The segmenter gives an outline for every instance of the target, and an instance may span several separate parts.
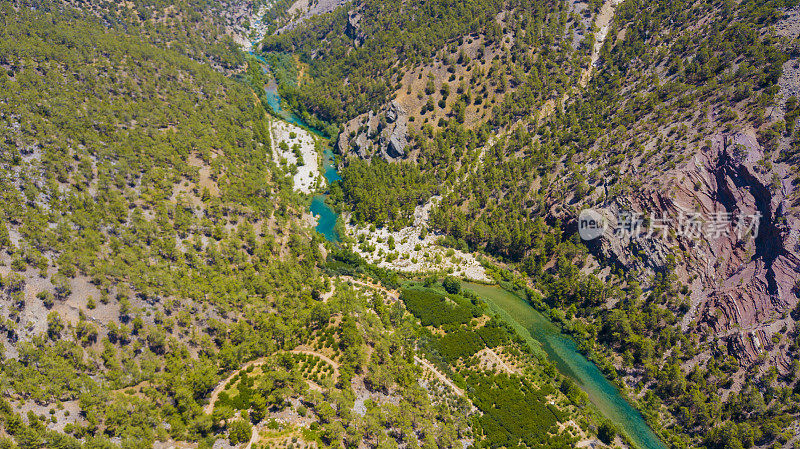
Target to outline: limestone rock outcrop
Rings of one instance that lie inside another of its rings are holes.
[[[371,111],[351,121],[346,125],[337,142],[340,151],[344,154],[351,154],[364,159],[370,159],[376,155],[388,161],[393,161],[407,158],[409,147],[408,113],[397,101],[392,100],[377,113]]]

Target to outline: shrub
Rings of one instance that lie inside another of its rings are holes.
[[[454,361],[460,358],[466,358],[476,353],[485,347],[483,342],[477,333],[471,331],[457,330],[439,338],[436,346],[442,356],[450,362]]]
[[[492,348],[502,345],[508,340],[509,335],[507,330],[497,325],[494,320],[477,330],[477,333],[486,346]]]
[[[241,443],[245,443],[249,441],[252,433],[252,425],[248,422],[240,419],[232,422],[229,426],[229,441],[231,445],[236,445]]]
[[[520,447],[520,443],[529,447],[555,448],[560,447],[574,447],[568,436],[560,435],[554,436],[550,433],[555,430],[556,422],[564,419],[555,408],[547,404],[548,391],[544,389],[537,389],[527,381],[516,376],[472,374],[467,380],[468,384],[474,388],[474,404],[484,413],[475,421],[487,437],[486,447]]]
[[[453,294],[457,294],[460,292],[461,288],[460,282],[455,278],[451,276],[449,276],[444,279],[442,283],[443,287],[448,293]]]

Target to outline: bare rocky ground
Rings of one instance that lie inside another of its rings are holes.
[[[426,205],[416,207],[414,225],[392,233],[387,228],[372,230],[350,224],[346,225],[347,235],[357,241],[351,249],[369,262],[383,268],[389,268],[408,273],[436,273],[444,271],[459,277],[486,282],[490,281],[483,267],[474,254],[443,247],[437,243],[441,236],[433,233],[424,234],[423,229],[427,229],[427,225],[430,209],[439,198],[434,196]],[[390,238],[394,239],[394,248],[392,249]],[[346,216],[344,222],[349,222]],[[363,243],[357,242],[363,239]]]
[[[778,119],[783,118],[783,108],[790,97],[794,96],[800,98],[800,58],[794,57],[785,62],[782,67],[782,75],[779,81],[778,103],[778,107],[773,108],[771,116]],[[795,7],[787,12],[786,16],[775,26],[775,31],[777,35],[792,39],[796,39],[800,34],[800,7]]]
[[[355,399],[353,407],[353,412],[363,416],[367,413],[366,401],[371,401],[377,404],[390,403],[395,405],[399,404],[399,397],[394,396],[377,391],[370,391],[365,385],[363,376],[358,376],[353,378],[351,385],[355,395]]]
[[[322,177],[319,168],[319,155],[316,149],[314,136],[309,132],[299,127],[281,120],[271,120],[272,148],[274,159],[280,165],[284,160],[287,164],[297,166],[296,172],[293,177],[295,190],[304,193],[308,194],[314,191],[318,182],[322,182]],[[286,144],[287,149],[281,149],[281,142]],[[301,154],[299,159],[296,153]]]
[[[87,424],[80,414],[80,407],[78,401],[64,401],[56,404],[50,404],[45,406],[30,402],[12,403],[13,409],[23,417],[23,421],[28,422],[27,413],[31,412],[40,417],[46,417],[45,422],[48,429],[60,432],[64,432],[64,427],[68,424]],[[52,418],[56,418],[54,423]]]
[[[241,0],[233,0],[224,8],[220,12],[226,21],[226,33],[231,36],[235,43],[241,46],[245,51],[249,51],[253,49],[253,43],[261,40],[266,35],[267,27],[262,20],[268,8],[264,5],[260,5],[257,9],[254,9],[254,2]]]
[[[233,0],[224,8],[220,12],[226,20],[226,33],[247,52],[253,50],[256,43],[260,42],[268,32],[268,24],[263,21],[268,11],[275,6],[273,0],[265,3],[239,0]],[[282,33],[292,29],[315,15],[331,12],[350,0],[298,0],[287,9],[288,17],[284,19],[276,34]]]

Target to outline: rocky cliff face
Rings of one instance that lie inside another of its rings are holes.
[[[328,13],[333,11],[340,6],[346,3],[349,0],[298,0],[287,10],[290,17],[289,22],[277,30],[277,35],[293,29],[305,21],[316,15]]]
[[[746,363],[755,362],[762,354],[783,371],[788,370],[791,362],[772,340],[772,336],[793,320],[788,313],[798,304],[797,285],[800,275],[800,249],[797,231],[800,227],[798,216],[788,212],[787,202],[793,187],[785,171],[764,169],[765,152],[755,137],[745,134],[718,135],[686,162],[663,176],[666,182],[655,180],[635,193],[621,197],[598,207],[610,224],[599,242],[589,243],[595,254],[630,269],[653,274],[668,264],[668,254],[677,255],[676,273],[681,281],[690,287],[689,309],[682,322],[683,330],[698,330],[725,343],[731,353]],[[637,237],[627,235],[631,227],[625,213],[632,212],[641,214],[641,234]]]
[[[356,10],[354,10],[349,12],[347,24],[345,30],[345,34],[352,39],[354,44],[356,47],[361,46],[366,38],[364,33],[359,26],[361,18],[361,14]]]
[[[350,153],[364,159],[370,159],[375,156],[391,161],[403,159],[408,156],[409,136],[408,126],[409,116],[405,109],[397,101],[392,100],[386,106],[376,113],[371,111],[347,123],[337,142],[338,148],[343,154]]]

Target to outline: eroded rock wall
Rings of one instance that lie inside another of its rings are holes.
[[[590,245],[597,255],[631,270],[652,274],[666,266],[670,254],[676,257],[676,273],[680,281],[688,286],[691,293],[689,310],[683,318],[682,329],[699,331],[726,344],[730,352],[746,363],[753,363],[763,353],[782,369],[788,369],[790,362],[783,351],[773,343],[772,336],[791,320],[790,312],[798,304],[797,285],[800,275],[800,250],[797,243],[800,221],[796,215],[788,212],[787,201],[793,185],[776,171],[764,168],[765,152],[755,137],[747,134],[720,134],[680,166],[635,192],[620,196],[600,206],[599,210],[610,223],[599,242]],[[660,231],[648,237],[645,230],[637,238],[618,232],[624,224],[617,218],[631,211],[641,214],[645,225],[651,217],[668,219],[670,231],[664,237]],[[677,220],[693,214],[704,218],[697,236],[682,235]],[[715,216],[729,219],[725,228],[714,231],[711,223]],[[758,217],[752,228],[746,222],[738,229],[740,217]]]

